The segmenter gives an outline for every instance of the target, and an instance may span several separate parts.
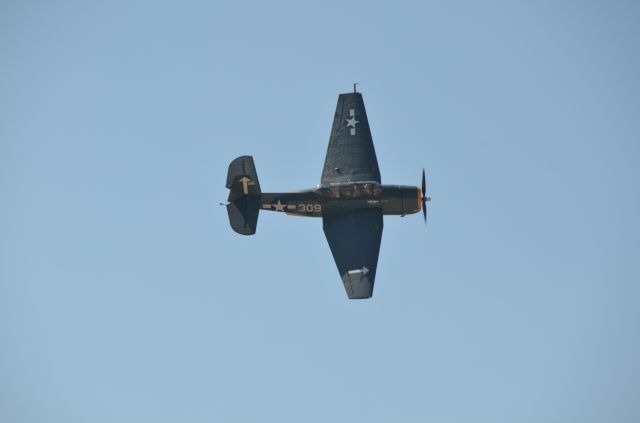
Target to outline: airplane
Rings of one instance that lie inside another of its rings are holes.
[[[229,165],[226,186],[230,190],[226,206],[231,227],[236,232],[243,235],[253,235],[256,231],[259,210],[281,212],[292,215],[322,218],[324,232],[349,299],[364,299],[372,297],[383,227],[383,215],[405,215],[418,213],[422,208],[425,224],[427,220],[426,203],[431,200],[426,195],[426,176],[423,168],[421,186],[391,185],[382,184],[371,133],[361,93],[357,92],[355,84],[353,93],[339,94],[320,184],[313,188],[294,192],[262,193],[252,155],[235,158]]]

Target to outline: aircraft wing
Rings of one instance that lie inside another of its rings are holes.
[[[374,181],[381,182],[379,169],[363,100],[360,93],[339,94],[339,96],[320,184],[326,185],[332,183],[366,181]]]
[[[381,209],[367,209],[342,213],[328,214],[323,217],[323,229],[348,296],[351,299],[357,299],[368,298],[372,296],[383,227],[383,215]]]

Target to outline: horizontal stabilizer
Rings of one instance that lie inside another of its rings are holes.
[[[259,208],[259,200],[254,201],[246,197],[243,199],[239,199],[238,201],[229,203],[227,208],[230,224],[233,230],[238,233],[244,235],[252,235],[256,232]]]
[[[230,163],[228,171],[226,186],[230,190],[227,208],[230,224],[233,230],[239,234],[248,235],[253,235],[256,231],[259,210],[261,199],[261,190],[252,156],[242,156],[235,159]]]
[[[233,160],[229,165],[226,186],[229,189],[238,196],[250,194],[255,194],[259,195],[261,192],[256,170],[252,156],[242,156]]]

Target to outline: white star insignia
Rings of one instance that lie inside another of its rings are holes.
[[[347,127],[350,127],[350,133],[352,136],[356,134],[356,124],[360,123],[360,121],[357,121],[355,115],[355,109],[351,109],[350,108],[349,113],[350,118],[345,119],[347,123]]]
[[[279,199],[278,202],[274,205],[275,209],[275,211],[279,211],[283,212],[285,210],[285,206]]]
[[[357,123],[360,123],[360,121],[357,121],[355,117],[351,117],[351,118],[346,119],[347,123],[347,127],[351,127],[355,128]]]

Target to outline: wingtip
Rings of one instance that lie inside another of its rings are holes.
[[[374,281],[372,277],[365,273],[353,274],[345,273],[343,276],[343,282],[347,295],[349,299],[364,299],[371,298],[373,293]]]

